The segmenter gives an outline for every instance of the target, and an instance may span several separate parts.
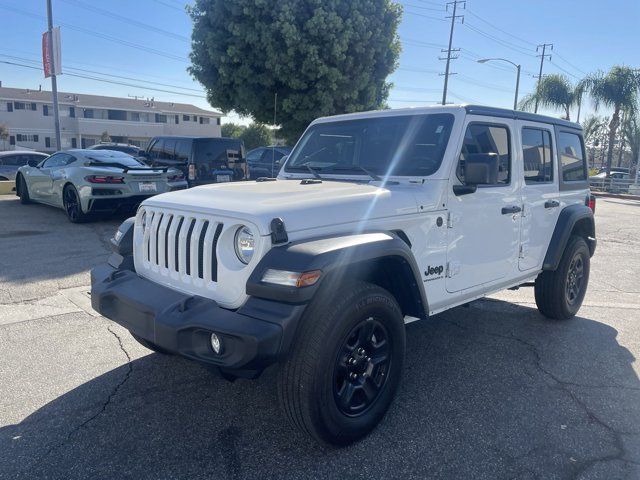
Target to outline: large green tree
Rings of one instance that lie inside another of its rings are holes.
[[[613,112],[609,126],[607,160],[606,170],[608,175],[611,169],[616,135],[621,120],[620,118],[623,111],[630,115],[635,114],[638,97],[638,91],[640,87],[640,76],[637,70],[624,66],[614,66],[608,73],[598,72],[589,76],[582,82],[592,98],[596,111],[601,106],[612,108]]]
[[[273,136],[271,130],[263,124],[253,123],[245,128],[239,137],[243,140],[246,149],[249,150],[262,146],[268,146],[273,144]]]
[[[237,124],[229,122],[231,123],[224,123],[221,128],[221,133],[222,137],[239,138],[242,134],[246,128],[244,125]]]
[[[397,29],[401,15],[401,6],[390,0],[196,0],[190,11],[193,20],[192,47],[190,73],[205,87],[209,102],[226,112],[232,110],[252,117],[259,123],[274,123],[274,98],[277,93],[277,123],[282,126],[280,134],[294,142],[309,122],[318,116],[380,108],[384,106],[391,85],[385,80],[397,67],[400,45]]]

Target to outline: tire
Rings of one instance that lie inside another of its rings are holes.
[[[17,195],[19,196],[21,204],[28,204],[32,202],[29,195],[28,188],[23,176],[19,175],[17,178],[17,183],[16,187]]]
[[[85,223],[89,218],[89,216],[83,212],[79,197],[76,188],[72,185],[66,185],[63,190],[63,203],[65,211],[70,222],[75,223]]]
[[[565,320],[574,316],[580,308],[587,290],[590,268],[590,251],[584,238],[575,235],[570,237],[558,267],[556,271],[544,271],[537,278],[535,282],[535,298],[538,309],[546,317],[556,320]]]
[[[171,352],[159,346],[154,343],[140,337],[130,332],[133,338],[139,343],[146,348],[155,352],[160,353],[166,355],[171,355]]]
[[[285,414],[293,425],[322,444],[342,446],[361,439],[374,429],[386,413],[395,395],[401,376],[405,350],[405,329],[402,313],[394,297],[388,291],[364,281],[341,286],[330,292],[320,292],[305,313],[298,328],[291,352],[279,372],[278,391],[280,402]]]

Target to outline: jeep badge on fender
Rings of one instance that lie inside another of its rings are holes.
[[[496,291],[532,283],[539,312],[556,321],[575,316],[583,302],[589,278],[590,260],[596,246],[593,212],[589,207],[586,157],[580,124],[554,118],[485,106],[447,106],[366,112],[317,119],[310,124],[275,178],[262,178],[257,181],[206,185],[150,197],[142,203],[135,216],[123,223],[112,242],[114,251],[107,263],[92,269],[92,306],[98,312],[128,329],[136,340],[151,350],[179,355],[221,370],[225,377],[255,378],[267,367],[277,363],[279,400],[292,425],[324,444],[347,445],[370,433],[389,409],[399,385],[407,342],[404,319],[422,319]]]

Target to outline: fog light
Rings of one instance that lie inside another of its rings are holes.
[[[219,355],[222,351],[222,344],[220,338],[214,333],[212,333],[210,338],[210,342],[213,350],[215,353]]]

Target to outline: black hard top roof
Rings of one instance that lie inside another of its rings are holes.
[[[582,129],[581,125],[578,123],[544,115],[521,111],[492,107],[477,105],[465,105],[464,107],[468,114],[492,116],[537,122],[546,123],[573,129]]]

